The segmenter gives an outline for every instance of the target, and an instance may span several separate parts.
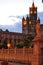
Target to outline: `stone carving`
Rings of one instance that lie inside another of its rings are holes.
[[[36,24],[36,36],[38,36],[39,38],[40,34],[40,23],[38,21]]]

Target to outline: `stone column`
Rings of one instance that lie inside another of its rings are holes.
[[[39,41],[37,39],[35,42],[34,40],[34,45],[33,52],[32,61],[32,65],[40,65],[40,50]]]
[[[40,28],[40,21],[38,19],[36,22],[36,35],[34,39],[33,40],[34,45],[33,52],[32,61],[32,65],[40,65],[40,43],[39,43],[41,39]]]

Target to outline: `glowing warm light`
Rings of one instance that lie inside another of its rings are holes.
[[[30,14],[32,14],[32,11],[30,11]]]
[[[25,20],[23,24],[26,25],[26,21]]]
[[[7,47],[10,48],[11,46],[10,42],[9,44],[8,42]]]
[[[29,24],[31,24],[31,21],[29,21]]]
[[[33,12],[36,14],[36,11]]]

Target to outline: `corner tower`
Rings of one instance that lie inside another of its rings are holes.
[[[22,33],[27,34],[28,34],[28,25],[29,17],[27,15],[26,20],[23,16],[22,23]]]

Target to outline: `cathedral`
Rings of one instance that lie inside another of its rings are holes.
[[[4,31],[0,30],[0,44],[4,44],[2,43],[8,44],[9,43],[10,44],[12,48],[14,48],[16,44],[23,42],[24,39],[27,34],[31,34],[35,36],[36,34],[36,23],[40,23],[40,19],[38,18],[37,17],[37,8],[34,3],[33,1],[31,8],[30,6],[29,11],[29,16],[26,17],[26,20],[23,16],[22,21],[22,33],[11,32],[9,31]],[[41,27],[40,29],[42,35],[43,33],[43,24],[40,24],[40,28]]]

